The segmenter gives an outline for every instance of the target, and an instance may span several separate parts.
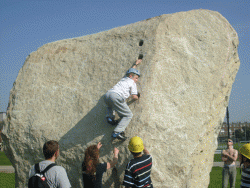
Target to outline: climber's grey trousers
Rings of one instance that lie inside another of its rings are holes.
[[[114,118],[114,111],[116,111],[121,119],[121,120],[118,124],[114,130],[116,132],[120,132],[124,131],[130,122],[133,116],[133,115],[126,102],[124,98],[120,96],[116,93],[111,91],[109,91],[105,94],[104,99],[104,100],[107,106],[107,116]]]

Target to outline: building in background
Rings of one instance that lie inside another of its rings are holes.
[[[6,112],[0,112],[0,122],[4,120],[6,117]]]
[[[235,139],[236,141],[241,140],[242,140],[247,137],[246,136],[247,133],[250,128],[250,123],[248,122],[236,122],[238,123],[233,122],[229,124],[229,129],[230,137],[231,139]],[[227,140],[228,136],[228,126],[226,122],[223,122],[218,138],[219,141]],[[243,135],[240,137],[238,136],[237,138],[237,131]]]

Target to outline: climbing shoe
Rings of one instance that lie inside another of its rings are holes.
[[[123,130],[120,134],[125,137],[125,132]]]
[[[125,133],[124,132],[118,133],[120,132],[113,132],[111,137],[114,138],[116,138],[120,140],[124,140],[123,141],[127,139],[127,137],[125,137]]]
[[[107,123],[111,124],[112,125],[117,125],[118,123],[119,122],[110,117],[107,117]]]

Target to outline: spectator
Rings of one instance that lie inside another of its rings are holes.
[[[70,188],[71,186],[66,171],[63,167],[59,166],[54,166],[48,170],[45,174],[45,177],[47,180],[48,185],[52,188]],[[46,142],[43,147],[43,152],[45,159],[45,160],[40,162],[39,165],[40,171],[42,171],[48,166],[54,163],[59,156],[59,145],[57,141],[52,140],[47,142]],[[30,178],[35,175],[35,165],[33,165],[29,173],[29,178]]]
[[[234,149],[233,148],[233,141],[230,139],[228,139],[227,145],[227,149],[222,151],[222,161],[224,161],[224,165],[222,175],[222,188],[227,188],[228,186],[228,178],[230,183],[230,188],[235,188],[236,176],[237,172],[236,167],[236,161],[238,157],[238,151]]]
[[[250,186],[250,144],[248,143],[244,145],[239,149],[239,155],[240,167],[243,163],[243,167],[241,177],[241,188],[249,188]]]
[[[143,142],[141,138],[136,136],[130,139],[129,145],[128,147],[134,158],[134,159],[130,160],[130,161],[127,165],[125,172],[123,184],[126,188],[132,187],[133,188],[143,187],[144,188],[153,188],[152,182],[150,177],[152,165],[152,158],[147,149],[144,147]],[[143,156],[142,152],[143,150],[144,154]]]
[[[116,148],[114,148],[114,157],[112,162],[104,163],[99,163],[99,149],[100,149],[102,145],[100,141],[97,145],[93,145],[88,147],[85,152],[85,155],[84,160],[82,164],[83,177],[84,187],[89,188],[102,188],[102,181],[103,173],[107,171],[106,170],[111,168],[115,166],[117,164],[118,160],[118,156],[119,150]]]

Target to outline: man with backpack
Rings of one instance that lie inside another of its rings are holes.
[[[55,162],[59,155],[59,145],[57,141],[52,140],[47,142],[46,142],[43,147],[43,152],[45,159],[45,160],[40,162],[35,165],[33,165],[29,173],[29,182],[28,187],[31,188],[35,188],[46,187],[51,188],[49,187],[64,188],[68,188],[72,187],[67,176],[66,170],[62,167],[60,166],[56,166]]]

